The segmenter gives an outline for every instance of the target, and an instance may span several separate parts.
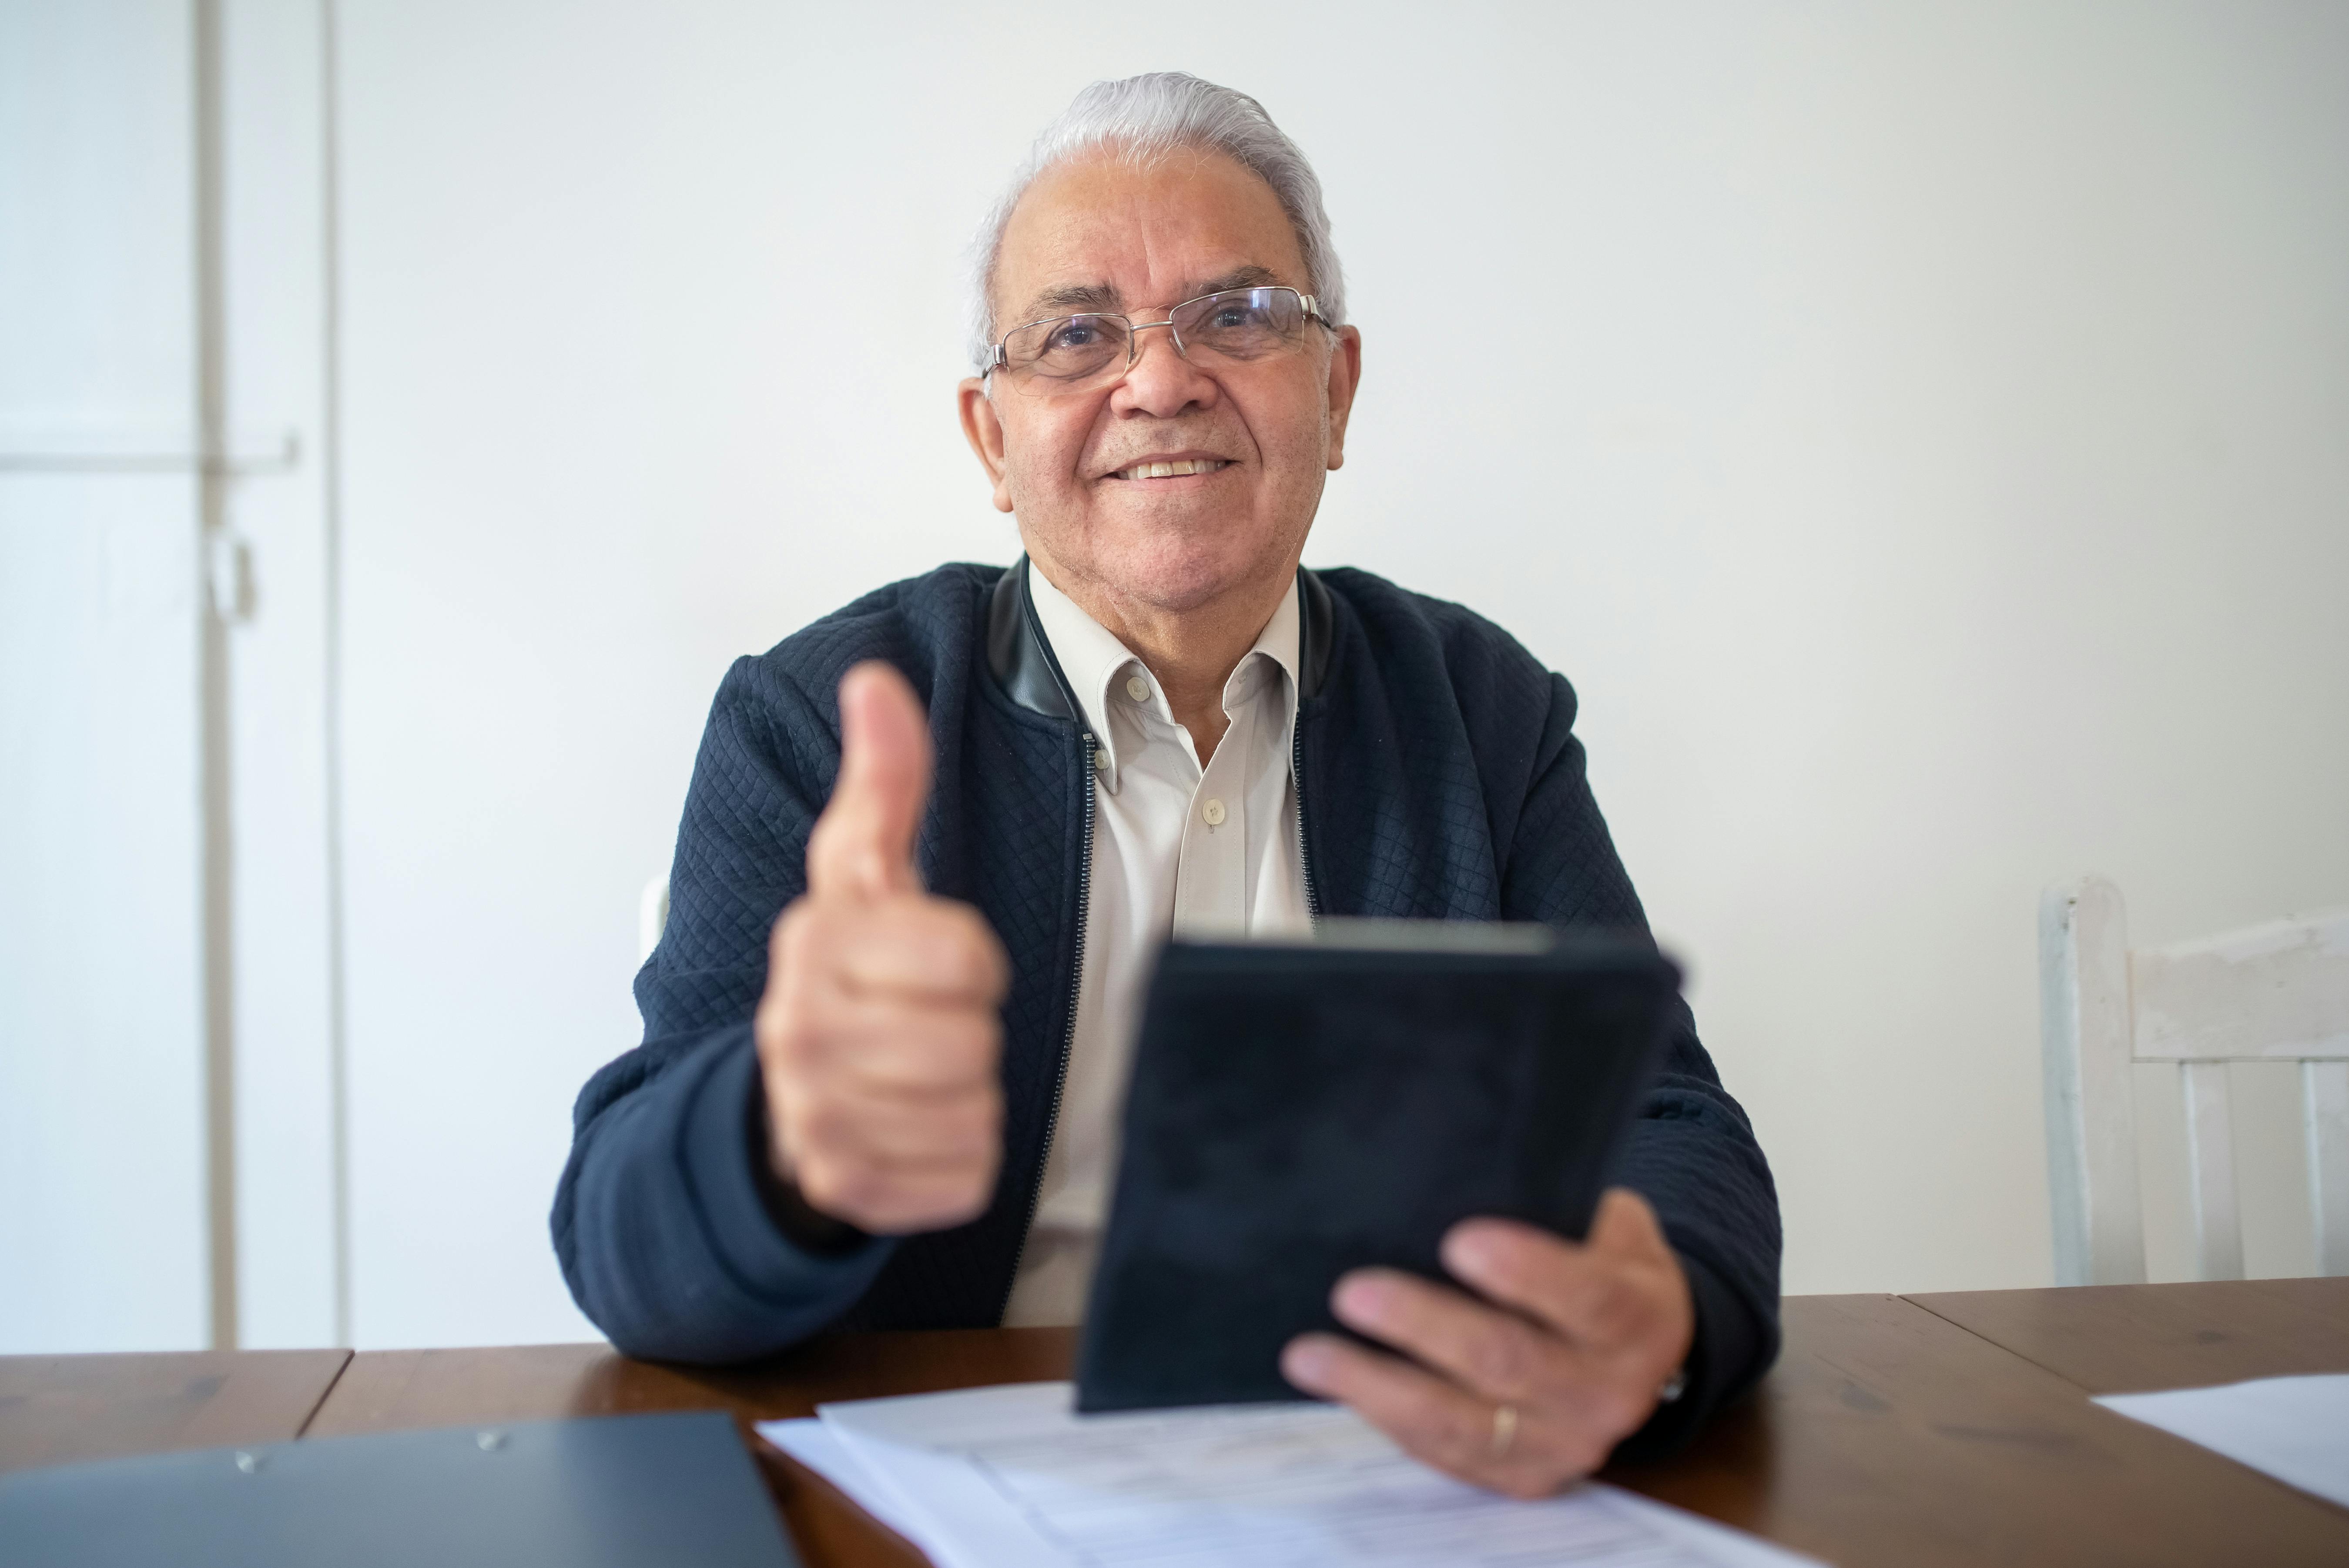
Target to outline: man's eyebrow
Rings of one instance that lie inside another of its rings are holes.
[[[1216,278],[1192,285],[1185,296],[1185,300],[1230,290],[1279,284],[1279,278],[1269,269],[1255,263],[1237,268]]]
[[[1024,320],[1036,320],[1057,314],[1114,312],[1120,308],[1121,297],[1114,288],[1103,284],[1061,285],[1045,290],[1033,296],[1023,315]]]
[[[1123,298],[1116,289],[1105,284],[1064,284],[1044,290],[1035,295],[1020,315],[1021,321],[1035,321],[1063,314],[1116,312],[1123,308]],[[1186,292],[1174,304],[1228,290],[1278,284],[1278,276],[1268,267],[1247,263],[1208,280],[1186,285]]]

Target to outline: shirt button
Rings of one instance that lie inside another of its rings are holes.
[[[1142,676],[1136,675],[1129,677],[1125,684],[1125,689],[1129,696],[1135,702],[1146,702],[1151,695],[1151,689],[1147,681]]]
[[[1226,813],[1224,803],[1218,799],[1209,799],[1203,805],[1201,813],[1204,820],[1209,827],[1220,826],[1226,820]]]
[[[1110,759],[1105,748],[1096,748],[1092,752],[1092,765],[1096,771],[1105,773],[1110,768]]]

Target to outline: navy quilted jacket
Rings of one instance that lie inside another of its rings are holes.
[[[574,1146],[551,1216],[554,1244],[574,1297],[620,1348],[637,1356],[695,1362],[734,1361],[774,1353],[827,1327],[968,1327],[999,1323],[1035,1197],[1071,1010],[1089,831],[1091,771],[1079,717],[1033,671],[1040,639],[1005,617],[1008,602],[1025,611],[1024,578],[999,568],[955,564],[878,590],[729,670],[709,717],[678,832],[667,929],[634,987],[646,1024],[644,1042],[595,1074],[577,1099]],[[1007,947],[1014,977],[1004,1015],[1005,1158],[992,1206],[975,1222],[944,1232],[819,1252],[797,1244],[777,1218],[763,1161],[751,1017],[766,978],[769,929],[803,886],[803,847],[839,766],[838,683],[848,667],[876,657],[903,669],[927,707],[938,779],[918,837],[917,861],[932,891],[978,906]],[[1487,620],[1358,571],[1306,573],[1309,648],[1297,747],[1309,884],[1318,912],[1339,915],[1530,921],[1645,929],[1643,913],[1588,788],[1571,687]],[[1613,1177],[1651,1201],[1687,1270],[1699,1310],[1688,1392],[1638,1437],[1634,1451],[1667,1448],[1758,1377],[1776,1354],[1780,1225],[1765,1158],[1691,1027],[1682,1028]]]

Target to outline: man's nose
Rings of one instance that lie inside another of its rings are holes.
[[[1219,394],[1218,383],[1204,374],[1177,350],[1170,325],[1151,323],[1136,333],[1136,359],[1112,394],[1112,411],[1143,413],[1160,418],[1171,418],[1187,409],[1211,406]]]

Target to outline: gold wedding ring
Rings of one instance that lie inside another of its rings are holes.
[[[1506,1459],[1513,1446],[1518,1424],[1518,1412],[1513,1404],[1502,1404],[1495,1407],[1493,1413],[1490,1449],[1491,1457],[1495,1460]]]

